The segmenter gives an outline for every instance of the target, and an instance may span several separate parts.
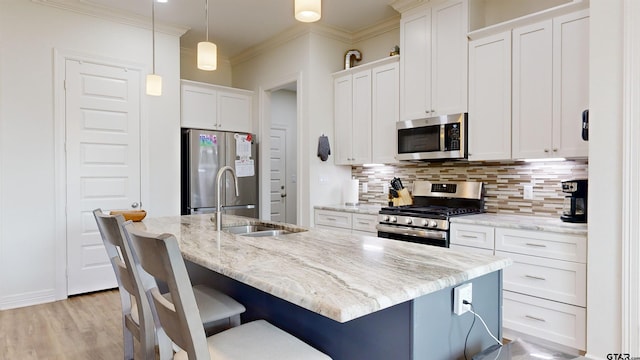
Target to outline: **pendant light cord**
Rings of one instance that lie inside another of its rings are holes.
[[[155,0],[151,0],[152,4],[152,73],[155,74]]]
[[[205,6],[206,24],[206,42],[209,42],[208,36],[209,34],[209,1],[207,0],[205,0]]]

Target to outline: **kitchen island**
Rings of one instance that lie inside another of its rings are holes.
[[[459,316],[452,313],[453,287],[468,282],[473,283],[473,303],[475,311],[482,316],[494,335],[501,337],[501,309],[502,269],[511,263],[511,259],[458,252],[447,249],[328,230],[305,229],[289,225],[277,224],[293,233],[278,236],[254,237],[235,235],[222,231],[218,232],[209,214],[144,219],[137,227],[152,233],[170,233],[176,236],[194,284],[207,283],[231,295],[247,307],[247,311],[242,317],[243,321],[264,318],[336,359],[462,359],[465,339],[473,318],[470,312]],[[482,326],[475,326],[469,337],[467,354],[473,354],[493,344]],[[254,223],[260,220],[224,215],[222,227]]]

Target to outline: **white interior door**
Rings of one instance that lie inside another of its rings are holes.
[[[286,222],[286,161],[286,129],[278,128],[272,128],[270,137],[271,141],[271,150],[270,154],[271,172],[270,200],[271,206],[271,221]]]
[[[140,77],[139,72],[119,67],[67,60],[65,64],[66,149],[67,205],[67,291],[70,295],[117,287],[116,280],[92,214],[92,209],[99,208],[105,210],[134,208],[140,205]]]

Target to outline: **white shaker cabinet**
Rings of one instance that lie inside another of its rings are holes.
[[[469,116],[468,127],[469,144],[468,152],[469,160],[476,161],[507,160],[511,158],[511,31],[469,42]]]
[[[335,134],[335,163],[339,165],[358,165],[370,163],[380,163],[387,164],[396,162],[395,157],[397,151],[395,137],[396,125],[399,115],[398,105],[399,101],[398,57],[389,57],[334,74],[334,108]]]
[[[181,127],[225,131],[252,132],[252,116],[253,92],[249,91],[191,81],[181,80]]]
[[[587,10],[555,18],[553,23],[554,39],[554,49],[553,68],[554,76],[553,89],[554,97],[559,100],[554,103],[553,112],[553,145],[558,148],[558,155],[564,157],[588,157],[588,143],[581,138],[582,122],[582,114],[589,106],[589,14]]]
[[[353,73],[349,72],[334,79],[334,114],[336,138],[335,151],[335,163],[341,165],[363,164],[371,162],[371,70],[367,69]]]
[[[514,263],[503,270],[503,336],[510,339],[531,336],[578,350],[584,350],[586,341],[586,274],[587,240],[585,235],[521,229],[486,225],[459,223],[452,223],[450,227],[450,248],[459,251],[492,254],[511,258]]]
[[[552,156],[552,137],[553,93],[552,94],[553,74],[553,42],[552,19],[543,22],[519,28],[513,30],[513,158],[539,158]]]
[[[217,91],[212,87],[190,82],[182,81],[181,88],[181,126],[184,128],[192,128],[212,130],[217,130]]]
[[[350,233],[373,236],[377,236],[377,231],[376,226],[378,222],[377,215],[354,213],[331,210],[324,210],[314,209],[315,223],[315,227],[317,228],[333,230],[348,230]]]
[[[420,6],[407,11],[402,14],[400,26],[400,47],[402,52],[400,70],[400,120],[409,120],[463,112],[467,112],[467,36],[469,20],[467,0],[449,0]]]
[[[372,163],[385,164],[393,164],[398,162],[395,157],[397,152],[397,147],[396,124],[399,119],[399,65],[397,61],[375,67],[372,70],[372,151]]]
[[[558,157],[588,157],[588,144],[581,139],[582,120],[582,112],[588,108],[588,37],[588,9],[513,30],[513,111],[512,156],[516,159]]]
[[[220,130],[248,132],[252,132],[252,105],[253,99],[252,92],[239,89],[227,89],[218,91],[217,102],[217,117]]]

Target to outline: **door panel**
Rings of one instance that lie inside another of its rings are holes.
[[[283,198],[283,194],[286,194],[286,139],[286,129],[271,128],[271,150],[270,154],[271,166],[271,178],[270,192],[271,214],[271,221],[286,222],[286,195]]]
[[[117,287],[114,274],[91,212],[95,208],[106,210],[131,208],[132,204],[140,202],[140,74],[131,69],[67,60],[65,77],[66,93],[65,103],[66,115],[67,235],[67,270],[69,295]]]

